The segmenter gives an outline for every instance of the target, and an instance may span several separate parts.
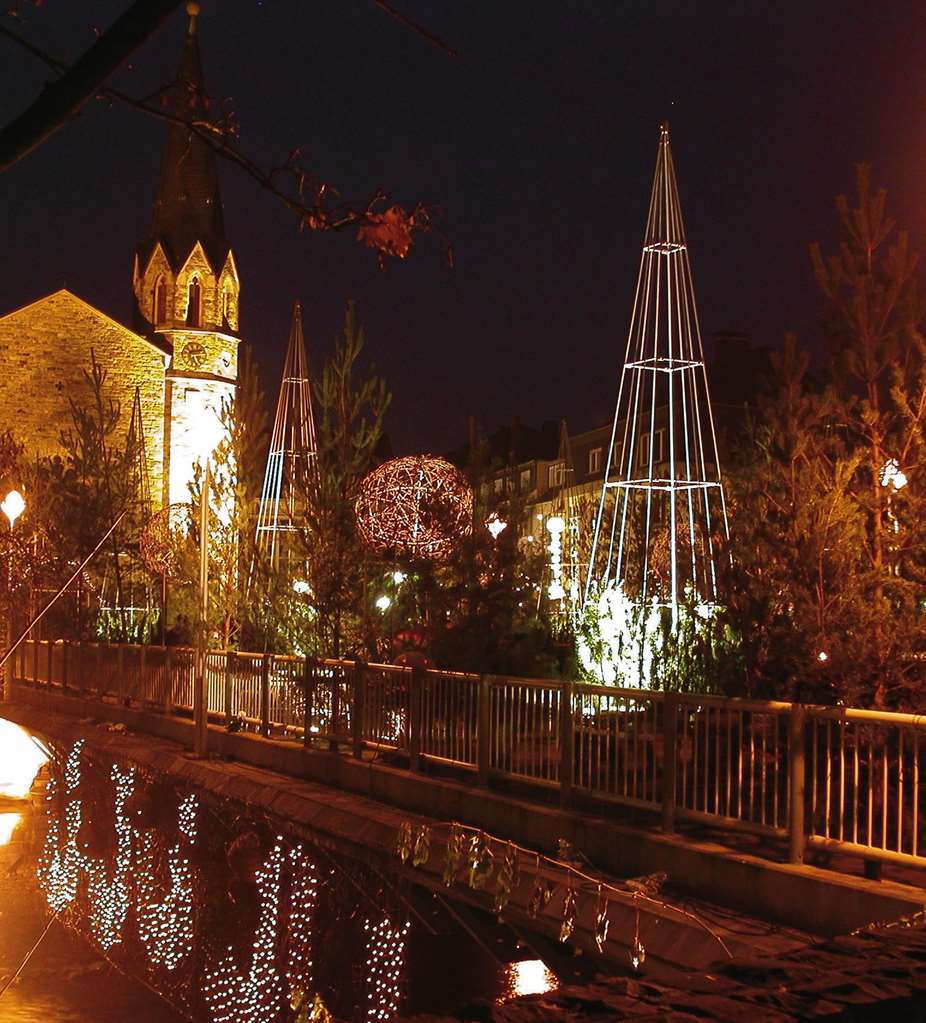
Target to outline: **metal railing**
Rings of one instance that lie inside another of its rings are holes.
[[[680,819],[788,840],[791,861],[801,863],[806,846],[926,868],[926,810],[922,778],[926,768],[926,716],[623,689],[574,682],[474,675],[360,662],[211,650],[206,663],[207,706],[211,720],[252,729],[275,741],[321,742],[359,757],[369,748],[398,754],[414,772],[428,762],[452,767],[486,786],[499,778],[558,792],[563,806],[580,798],[658,812],[667,831]],[[195,652],[187,648],[29,640],[21,644],[14,661],[15,681],[170,714],[192,712]]]

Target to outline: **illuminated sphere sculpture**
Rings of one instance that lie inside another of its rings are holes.
[[[139,553],[142,561],[152,573],[170,578],[176,574],[184,549],[188,543],[188,530],[190,511],[188,504],[174,503],[163,509],[150,518],[144,527],[139,540]]]
[[[385,463],[367,475],[361,483],[355,509],[358,532],[366,545],[377,553],[410,558],[440,561],[449,555],[458,541],[472,530],[473,492],[463,474],[446,460],[435,456],[423,455],[402,457]]]

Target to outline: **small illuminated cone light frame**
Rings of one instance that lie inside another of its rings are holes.
[[[550,543],[548,547],[550,558],[551,581],[548,587],[548,595],[551,600],[562,600],[565,596],[565,590],[562,584],[562,535],[566,527],[565,519],[559,515],[554,515],[546,520],[546,529],[550,535]]]

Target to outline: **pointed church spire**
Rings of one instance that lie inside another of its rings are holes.
[[[175,271],[181,267],[197,241],[201,242],[215,273],[220,271],[229,249],[226,237],[215,155],[207,144],[184,124],[171,123],[168,128],[150,236],[140,252],[140,262],[145,263],[158,240]],[[199,46],[198,26],[200,5],[190,1],[186,6],[189,21],[179,68],[175,81],[163,98],[164,105],[171,114],[186,121],[209,120],[209,99],[204,84]]]

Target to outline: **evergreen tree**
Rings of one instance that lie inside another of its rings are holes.
[[[308,573],[309,590],[304,597],[314,610],[310,633],[299,638],[301,648],[334,658],[349,653],[376,650],[369,611],[368,588],[373,564],[358,536],[355,526],[354,503],[361,478],[374,466],[382,435],[383,418],[392,399],[383,380],[374,374],[362,377],[359,362],[364,346],[364,331],[358,324],[353,301],[347,304],[343,332],[330,359],[326,363],[316,391],[318,473],[308,484],[306,524],[300,535]],[[311,619],[302,615],[301,620],[306,625]]]

